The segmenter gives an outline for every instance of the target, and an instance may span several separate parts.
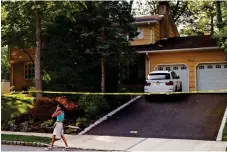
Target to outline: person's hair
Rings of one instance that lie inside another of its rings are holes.
[[[57,105],[60,107],[62,111],[65,111],[65,107],[61,104]]]

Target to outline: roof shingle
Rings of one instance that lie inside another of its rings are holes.
[[[146,51],[169,50],[180,49],[195,48],[212,47],[217,47],[218,45],[216,40],[209,35],[205,35],[207,36],[197,36],[179,37],[170,37],[172,38],[163,39],[158,41],[154,44],[142,45],[136,46],[132,46],[130,47],[134,49],[137,51]]]

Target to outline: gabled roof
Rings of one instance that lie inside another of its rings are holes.
[[[197,36],[179,37],[173,37],[165,39],[160,40],[158,41],[154,44],[143,45],[135,46],[131,46],[134,50],[138,52],[143,51],[155,51],[170,50],[168,51],[179,49],[187,49],[194,48],[192,49],[199,48],[207,48],[218,47],[217,41],[209,35],[205,36]]]

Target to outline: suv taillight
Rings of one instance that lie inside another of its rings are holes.
[[[172,85],[173,85],[173,81],[170,81],[165,83],[167,86]]]
[[[145,86],[150,86],[151,83],[147,82],[145,82]]]

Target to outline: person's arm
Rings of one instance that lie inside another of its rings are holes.
[[[61,112],[58,108],[52,115],[52,119],[53,118],[61,114]]]

